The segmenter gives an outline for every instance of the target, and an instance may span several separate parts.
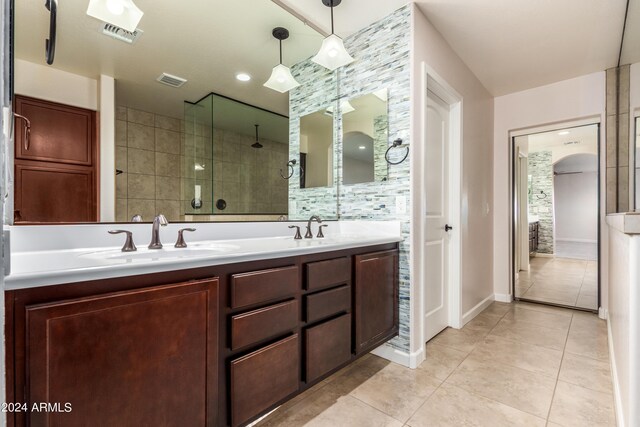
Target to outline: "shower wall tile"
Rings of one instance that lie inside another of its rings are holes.
[[[180,155],[155,152],[155,172],[157,176],[166,176],[180,178]]]
[[[127,121],[130,123],[135,123],[144,125],[154,128],[155,124],[154,114],[147,112],[130,108],[127,108]]]
[[[154,181],[155,195],[156,200],[171,200],[180,201],[180,178],[156,176]]]
[[[140,174],[155,175],[155,152],[146,150],[135,149],[129,148],[127,152],[127,169],[129,173]]]
[[[339,100],[350,99],[383,89],[388,89],[388,139],[393,140],[399,137],[410,144],[410,60],[411,8],[405,6],[387,17],[344,39],[346,49],[357,59],[352,64],[331,72],[308,60],[292,66],[292,72],[301,85],[290,92],[290,145],[288,159],[300,159],[300,117],[331,106],[337,111]],[[334,117],[334,166],[334,187],[300,189],[299,168],[295,167],[295,174],[289,181],[289,214],[291,219],[305,219],[314,213],[326,218],[388,220],[401,220],[404,240],[400,245],[400,336],[391,341],[391,346],[405,351],[409,350],[410,254],[410,157],[402,164],[388,167],[388,181],[342,186],[337,189],[341,181],[342,155],[342,121],[337,113]],[[396,199],[400,195],[406,202],[404,215],[396,211]]]
[[[155,115],[155,119],[154,124],[157,129],[161,129],[166,130],[177,132],[181,132],[181,120],[175,118],[164,116],[159,115]]]
[[[178,132],[162,129],[155,129],[155,148],[156,152],[175,154],[181,154],[181,134]]]
[[[127,109],[126,107],[118,106],[116,108],[116,120],[121,121],[127,121]]]
[[[155,151],[155,129],[152,127],[129,122],[127,126],[127,144],[129,148],[134,148]]]
[[[155,200],[155,175],[128,174],[128,188],[127,197],[130,198],[150,200]]]
[[[115,137],[115,142],[116,146],[127,146],[127,122],[122,120],[116,120]]]

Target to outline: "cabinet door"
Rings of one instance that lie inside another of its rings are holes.
[[[97,211],[95,190],[94,171],[89,168],[60,164],[40,162],[28,162],[17,160],[15,166],[15,201],[14,222],[92,222],[97,221]]]
[[[15,112],[29,119],[31,126],[30,137],[25,141],[24,119],[16,119],[15,128],[15,159],[44,161],[89,166],[93,165],[94,161],[95,139],[95,112],[88,110],[31,98],[16,96],[15,103]]]
[[[373,345],[380,344],[382,340],[398,332],[398,250],[387,251],[355,256],[355,330],[356,352],[360,353]]]
[[[218,280],[210,279],[95,296],[27,307],[27,400],[30,405],[42,403],[61,404],[62,412],[30,412],[28,424],[32,426],[216,426],[217,406],[217,342]],[[64,412],[66,402],[71,405],[71,412]]]

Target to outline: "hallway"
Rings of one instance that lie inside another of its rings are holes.
[[[594,310],[597,309],[597,261],[591,261],[565,258],[533,257],[530,262],[530,271],[521,271],[516,282],[516,290],[515,295],[525,299],[551,303]]]
[[[571,310],[524,303],[494,303],[461,330],[447,329],[427,344],[427,359],[418,369],[412,370],[372,355],[366,356],[352,366],[344,369],[277,410],[261,422],[259,426],[350,426],[409,426],[413,427],[436,426],[581,426],[615,426],[614,406],[609,366],[606,323],[594,315]]]

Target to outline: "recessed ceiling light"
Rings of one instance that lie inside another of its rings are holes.
[[[360,150],[365,150],[366,148],[366,146],[362,145],[358,147]]]
[[[558,133],[558,135],[563,136],[570,134],[570,131],[562,131]]]
[[[250,81],[251,80],[251,76],[249,74],[245,73],[238,73],[236,76],[237,80],[244,82]]]

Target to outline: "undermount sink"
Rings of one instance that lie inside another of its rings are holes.
[[[170,259],[191,258],[208,257],[231,251],[238,248],[237,246],[225,244],[209,244],[205,246],[182,248],[175,248],[171,246],[152,250],[145,247],[141,248],[134,252],[124,252],[115,249],[85,253],[80,255],[82,257],[97,259],[116,260],[149,260]]]

